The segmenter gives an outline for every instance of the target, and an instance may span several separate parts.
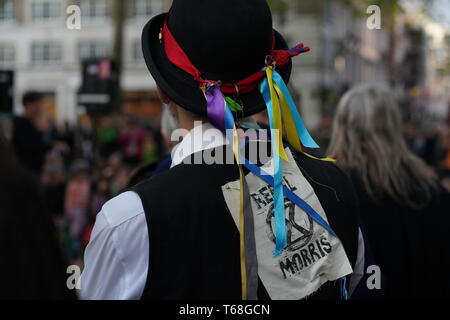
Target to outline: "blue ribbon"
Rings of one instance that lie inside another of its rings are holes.
[[[342,242],[337,235],[332,229],[330,225],[305,201],[299,197],[287,187],[283,185],[284,193],[288,199],[301,209],[317,223],[327,230],[329,233],[335,237],[342,243]],[[241,159],[245,167],[268,184],[274,187],[274,179],[260,168],[252,163],[246,159]],[[346,278],[345,276],[340,279],[340,292],[342,300],[348,300],[348,294],[346,286]]]
[[[288,105],[298,133],[299,134],[299,138],[302,143],[305,147],[317,149],[321,147],[317,144],[309,133],[299,113],[295,103],[285,83],[282,78],[277,71],[273,70],[273,79],[283,94],[285,98]],[[263,81],[267,82],[267,78]]]
[[[324,228],[331,234],[339,239],[336,234],[325,220],[305,201],[299,197],[297,195],[284,185],[283,186],[284,193],[287,198],[300,208],[306,213],[315,221]],[[274,178],[267,173],[259,167],[253,164],[247,159],[241,159],[241,160],[247,169],[260,178],[268,184],[274,187]]]
[[[341,299],[344,300],[348,300],[348,292],[346,286],[346,278],[345,276],[340,279],[340,289]]]
[[[266,78],[261,83],[259,87],[266,104],[267,108],[271,132],[272,150],[274,170],[273,182],[274,194],[274,207],[275,229],[275,249],[274,256],[279,256],[287,245],[286,224],[285,211],[284,196],[282,184],[282,160],[278,153],[275,141],[277,141],[275,136],[273,110],[272,101],[268,81]],[[277,133],[281,135],[281,132]]]
[[[284,195],[311,217],[315,221],[340,241],[336,234],[325,220],[305,201],[299,197],[287,187],[283,185],[282,178],[282,161],[277,152],[275,143],[272,143],[273,158],[278,160],[278,165],[276,168],[274,177],[270,176],[259,167],[253,164],[242,156],[241,161],[247,169],[274,188],[274,206],[276,234],[276,249],[274,256],[279,255],[287,245],[284,204]],[[308,146],[305,142],[309,140],[308,144],[314,149],[313,145],[317,145],[307,131],[299,115],[291,96],[279,74],[274,71],[274,80],[282,91],[290,107],[298,131],[305,140],[304,145]],[[266,79],[259,85],[267,106],[271,128],[271,135],[272,141],[275,141],[274,133],[272,129],[274,121],[272,111],[272,104],[267,79]],[[225,102],[224,118],[227,137],[232,142],[232,131],[235,125],[234,117],[230,108],[229,104]],[[346,288],[346,276],[340,279],[341,298],[347,301],[348,295]],[[231,138],[227,135],[231,134]]]
[[[342,243],[342,242],[335,232],[334,232],[329,224],[305,201],[299,197],[287,187],[283,185],[284,193],[288,199],[301,209],[317,223],[327,230],[329,233],[335,237]],[[274,179],[260,168],[252,163],[246,159],[241,159],[245,167],[268,184],[274,187]],[[346,278],[345,276],[340,279],[340,292],[342,300],[348,300],[348,294],[346,286]]]
[[[282,189],[287,198],[290,200],[312,218],[317,223],[327,230],[331,234],[337,238],[340,242],[340,239],[325,220],[305,201],[299,197],[281,182]],[[259,167],[253,164],[248,160],[241,156],[241,161],[247,169],[260,178],[275,189],[275,179]],[[228,103],[226,103],[225,114],[225,125],[227,132],[227,138],[232,142],[232,131],[234,128],[234,118]],[[344,300],[348,300],[348,295],[346,287],[346,277],[340,278],[340,288],[341,298]],[[282,211],[284,224],[285,224],[284,207],[284,196],[283,199],[283,207]],[[284,230],[284,234],[286,234],[286,227]],[[244,142],[245,145],[248,142]],[[228,135],[231,134],[231,137]],[[285,245],[282,250],[284,249]]]

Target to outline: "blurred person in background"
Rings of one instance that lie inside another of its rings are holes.
[[[66,184],[66,173],[62,157],[58,153],[53,151],[47,154],[41,180],[43,186],[46,204],[49,212],[53,218],[56,225],[60,225],[59,224],[64,215],[64,204]]]
[[[103,117],[100,121],[100,128],[98,133],[99,153],[102,158],[106,158],[119,150],[118,138],[119,134],[119,130],[117,126],[113,117]]]
[[[18,158],[25,167],[36,175],[39,175],[44,161],[45,154],[51,147],[49,138],[48,140],[46,134],[50,127],[49,119],[43,115],[43,106],[44,98],[42,94],[35,92],[27,92],[23,97],[24,112],[22,116],[14,117],[13,124],[12,144]]]
[[[87,226],[84,232],[83,237],[83,248],[85,248],[89,242],[90,238],[90,235],[94,225],[97,213],[100,212],[103,205],[110,199],[109,180],[103,177],[99,177],[96,181],[92,189],[92,193],[89,204],[89,213],[87,219]]]
[[[68,168],[73,160],[75,147],[75,134],[69,123],[66,121],[63,126],[58,129],[55,135],[55,141],[57,141],[58,148],[63,158],[66,168]]]
[[[74,251],[76,252],[81,245],[81,240],[86,227],[88,223],[88,212],[91,188],[90,181],[88,177],[88,169],[84,161],[79,160],[73,164],[72,175],[67,184],[65,196],[65,212],[67,219],[69,222],[69,233],[74,243]]]
[[[450,232],[450,196],[439,184],[437,177],[432,170],[420,159],[408,150],[402,134],[402,124],[400,112],[390,92],[382,87],[371,85],[362,85],[348,92],[341,100],[336,115],[329,154],[336,158],[339,166],[347,170],[352,179],[360,199],[360,212],[375,259],[385,277],[384,296],[389,299],[402,298],[439,298],[450,297],[450,276],[447,271],[450,266],[450,258],[446,237]]]
[[[411,152],[412,152],[419,157],[424,158],[425,140],[419,133],[418,130],[419,132],[417,125],[411,120],[405,122],[403,126],[404,136],[407,146]]]
[[[109,191],[112,197],[121,192],[127,185],[129,180],[130,174],[130,168],[123,163],[122,157],[120,153],[114,153],[107,158],[102,161],[103,165],[101,166],[100,177],[108,180],[109,184]]]
[[[125,164],[133,168],[140,164],[142,160],[143,154],[144,144],[146,136],[145,130],[140,124],[138,120],[134,117],[130,116],[123,131],[119,134],[118,141],[120,145],[121,151]]]
[[[442,126],[439,130],[439,143],[438,154],[439,168],[446,171],[450,170],[450,128],[447,126]]]
[[[440,169],[441,169],[441,173],[442,183],[445,188],[450,192],[450,127],[447,125],[442,134],[442,142],[443,154],[444,154]]]
[[[159,159],[158,148],[156,140],[152,132],[148,131],[145,131],[144,141],[142,147],[142,158],[141,163],[144,165],[155,165],[158,163]]]
[[[51,218],[46,211],[44,203],[36,183],[17,162],[10,148],[0,134],[0,174],[1,178],[0,191],[0,272],[3,276],[0,288],[0,299],[76,299],[75,292],[68,289],[66,285],[66,271],[67,265],[62,255]]]
[[[164,172],[170,169],[171,163],[172,163],[171,152],[178,142],[172,140],[172,135],[175,130],[179,128],[179,124],[177,120],[170,111],[169,106],[165,105],[161,116],[161,127],[160,132],[163,143],[162,159],[158,159],[156,156],[156,143],[153,136],[150,137],[153,143],[148,145],[147,150],[152,151],[147,159],[146,164],[137,168],[132,172],[128,186],[129,187],[135,186],[139,183],[148,179],[154,175]],[[157,161],[147,161],[154,158]]]
[[[89,218],[91,221],[95,221],[95,216],[101,209],[104,203],[108,201],[110,197],[109,184],[108,180],[104,178],[100,178],[100,180],[96,181],[92,194],[90,202],[89,213]]]
[[[79,124],[77,128],[76,139],[79,152],[78,156],[83,159],[89,163],[89,165],[94,165],[95,161],[94,142],[93,144],[94,138],[94,126],[91,119],[88,115],[82,115],[79,120]]]
[[[420,156],[430,166],[434,168],[438,168],[443,157],[442,152],[442,129],[440,125],[431,121],[424,120],[425,124],[422,125],[423,135],[424,142],[422,152]]]

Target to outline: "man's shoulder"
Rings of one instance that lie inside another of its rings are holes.
[[[136,193],[131,191],[127,191],[118,195],[110,200],[104,204],[100,213],[104,218],[108,224],[112,228],[117,227],[121,225],[134,219],[144,215],[144,210],[141,199]]]
[[[350,183],[350,180],[347,174],[341,169],[337,166],[335,162],[322,160],[318,157],[310,155],[312,154],[305,155],[298,152],[294,152],[293,154],[296,161],[302,171],[306,171],[307,173],[318,177],[323,179],[330,180],[330,182],[341,183]]]
[[[334,196],[329,199],[334,199],[342,205],[354,207],[358,204],[357,196],[352,181],[347,173],[336,165],[336,163],[312,158],[300,153],[295,153],[294,157],[298,166],[306,178],[318,193],[322,194],[331,192]]]
[[[164,190],[171,189],[169,190],[181,189],[186,191],[186,188],[195,187],[207,186],[216,179],[222,180],[227,176],[234,176],[238,170],[234,165],[216,164],[209,165],[207,164],[198,164],[182,163],[174,167],[169,170],[159,173],[133,187],[132,190],[155,189],[154,192],[165,192]]]

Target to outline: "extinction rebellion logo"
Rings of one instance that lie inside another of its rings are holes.
[[[332,252],[332,247],[326,235],[314,236],[314,226],[313,219],[289,200],[285,200],[286,220],[287,248],[284,251],[284,255],[279,264],[280,271],[285,279],[289,276],[297,275],[304,269],[309,267]],[[267,208],[266,225],[266,232],[269,239],[274,243],[276,242],[274,230],[274,218],[273,187],[267,186],[250,195],[259,209]],[[298,189],[292,186],[284,176],[284,182],[293,192]]]

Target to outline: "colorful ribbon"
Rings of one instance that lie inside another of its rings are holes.
[[[263,81],[260,86],[261,92],[267,107],[270,126],[272,146],[272,151],[274,174],[274,207],[275,229],[275,249],[274,256],[279,256],[287,245],[286,225],[285,212],[284,197],[282,185],[282,162],[281,157],[287,161],[288,159],[283,147],[282,132],[282,122],[279,101],[276,95],[273,83],[270,79],[272,79],[272,68],[270,67],[265,69],[268,81]]]
[[[339,242],[343,245],[342,241],[340,239],[327,222],[327,221],[305,201],[299,197],[291,190],[284,185],[283,186],[284,193],[288,199],[305,212],[308,216],[325,229],[333,236],[337,238]],[[274,178],[257,166],[246,159],[242,157],[241,161],[248,170],[257,176],[268,184],[275,188],[275,182]],[[340,292],[342,300],[348,300],[348,294],[346,284],[346,278],[345,276],[340,279]]]
[[[217,86],[212,85],[206,88],[204,92],[207,102],[207,112],[208,118],[211,124],[218,129],[225,133],[225,103],[224,98],[220,90]]]
[[[232,143],[234,156],[239,166],[240,178],[240,194],[239,215],[241,275],[242,289],[242,296],[244,300],[257,298],[257,261],[256,246],[254,236],[253,214],[250,205],[245,193],[246,187],[244,173],[241,165],[242,161],[248,169],[272,186],[274,191],[275,243],[274,257],[280,255],[287,245],[285,210],[284,199],[285,195],[331,233],[336,236],[323,218],[319,215],[304,201],[283,185],[282,160],[289,161],[283,144],[283,122],[285,128],[288,141],[294,148],[310,157],[316,158],[303,152],[302,145],[311,148],[319,147],[308,132],[301,118],[291,95],[280,75],[271,66],[263,69],[267,77],[260,83],[259,87],[266,104],[270,123],[274,172],[272,177],[254,167],[247,161],[239,156],[239,139],[232,111],[238,107],[232,103],[235,101],[224,97],[220,88],[215,82],[202,87],[207,103],[207,110],[209,121],[217,128],[227,134],[227,139]],[[232,137],[228,136],[231,130]]]
[[[287,87],[282,78],[277,71],[273,70],[273,80],[275,83],[275,88],[282,103],[283,109],[285,111],[283,119],[288,120],[293,122],[296,130],[296,132],[290,132],[288,137],[291,137],[291,141],[289,141],[292,145],[292,140],[300,140],[302,144],[306,147],[315,149],[320,147],[319,146],[309,133],[301,118],[295,103]],[[301,147],[300,147],[298,151],[301,151]],[[290,129],[293,131],[294,128]]]
[[[336,160],[328,157],[326,158],[318,158],[303,151],[302,144],[306,147],[314,149],[319,148],[319,145],[317,144],[309,133],[301,118],[295,103],[287,87],[279,73],[274,70],[273,73],[273,79],[275,83],[275,89],[280,100],[284,117],[283,116],[283,121],[286,131],[286,136],[290,145],[294,147],[298,151],[302,153],[306,156],[313,159],[330,162],[336,162]]]
[[[226,133],[227,139],[232,145],[234,156],[239,168],[240,182],[239,224],[240,238],[241,289],[243,300],[257,300],[257,294],[258,278],[256,244],[254,232],[253,213],[250,202],[250,198],[243,170],[240,163],[239,144],[239,138],[233,115],[229,105],[218,86],[212,85],[204,89],[204,93],[207,101],[207,109],[209,121],[217,128]],[[232,131],[232,137],[229,136]]]

